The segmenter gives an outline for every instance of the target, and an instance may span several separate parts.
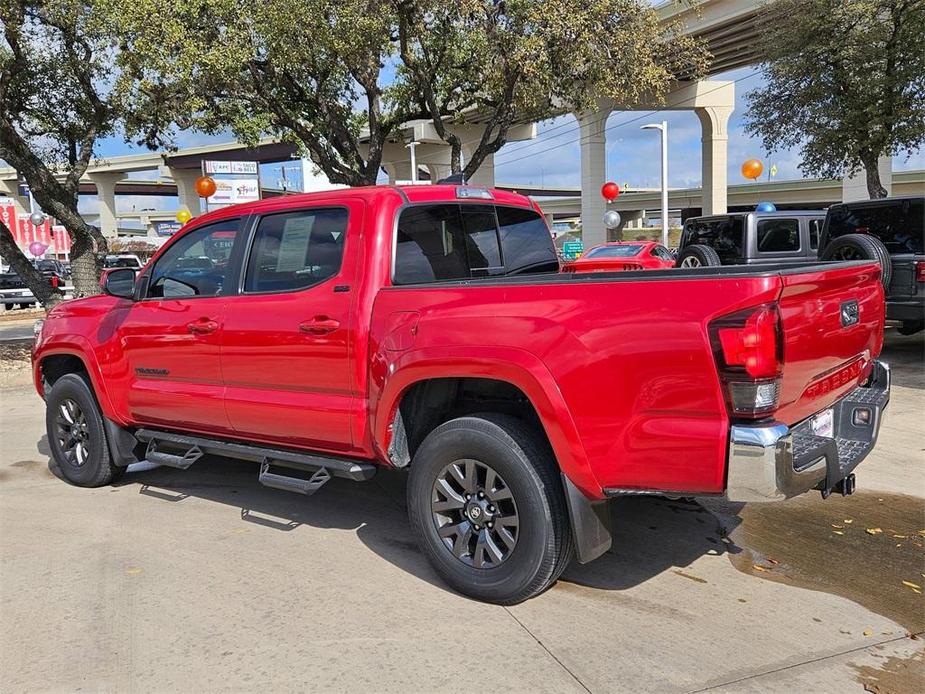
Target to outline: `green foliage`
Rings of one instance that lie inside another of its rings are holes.
[[[765,86],[748,95],[747,132],[760,136],[767,151],[800,146],[802,150],[802,169],[806,174],[839,178],[845,170],[866,169],[870,197],[885,196],[876,168],[877,157],[915,149],[925,141],[925,0],[778,0],[767,5],[762,15]]]
[[[453,147],[454,170],[459,170],[462,145],[469,144],[466,173],[471,175],[487,155],[504,145],[509,128],[517,122],[543,118],[567,108],[582,109],[600,98],[612,98],[627,105],[663,96],[675,75],[695,76],[703,72],[708,56],[697,42],[678,35],[677,27],[660,27],[654,12],[642,0],[527,0],[446,2],[401,0],[267,0],[257,3],[240,0],[137,0],[126,6],[120,0],[107,0],[122,11],[118,19],[122,45],[118,63],[138,79],[136,111],[145,117],[130,124],[129,134],[153,146],[172,128],[170,107],[159,113],[156,103],[183,103],[188,115],[177,123],[213,131],[230,128],[238,138],[253,142],[268,133],[297,143],[334,182],[357,185],[375,182],[386,143],[399,137],[398,125],[414,118],[433,119],[439,135]],[[463,144],[453,127],[476,116],[483,129],[480,140]]]

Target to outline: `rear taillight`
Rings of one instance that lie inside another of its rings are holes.
[[[760,418],[768,415],[777,409],[779,400],[780,378],[782,367],[782,345],[779,313],[776,304],[768,304],[719,318],[710,324],[710,337],[717,366],[725,391],[726,398],[731,414],[737,417]]]
[[[917,282],[921,283],[925,282],[925,261],[915,261],[915,277]]]
[[[59,286],[59,279],[57,276],[53,275],[51,277],[51,287],[57,289]]]

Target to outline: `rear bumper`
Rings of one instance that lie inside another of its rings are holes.
[[[905,299],[892,299],[888,297],[886,303],[886,316],[887,320],[903,321],[920,321],[925,320],[925,295],[918,297]]]
[[[834,438],[816,436],[811,429],[810,418],[792,427],[779,423],[750,426],[732,426],[730,434],[728,457],[727,496],[731,501],[754,502],[779,501],[816,488],[826,493],[848,476],[873,448],[876,442],[884,409],[889,401],[890,389],[890,369],[886,363],[875,361],[873,371],[867,384],[856,389],[832,405],[834,412]],[[870,410],[867,424],[855,424],[855,411]]]

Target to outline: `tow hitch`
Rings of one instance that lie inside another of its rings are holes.
[[[856,488],[856,479],[854,473],[851,473],[835,484],[831,490],[825,489],[822,490],[822,496],[825,500],[830,494],[832,490],[839,493],[843,496],[848,496],[854,493]]]

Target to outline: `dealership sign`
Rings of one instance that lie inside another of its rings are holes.
[[[29,213],[17,212],[13,200],[3,197],[0,201],[0,218],[11,232],[18,247],[28,256],[32,255],[29,251],[29,246],[33,243],[37,242],[47,247],[44,255],[51,255],[68,254],[71,249],[71,240],[64,227],[60,225],[52,225],[50,218],[46,217],[41,225],[35,225],[31,222]]]

